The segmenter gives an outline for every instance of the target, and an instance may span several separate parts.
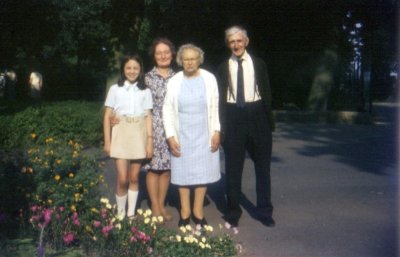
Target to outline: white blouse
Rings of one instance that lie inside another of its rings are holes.
[[[112,108],[117,115],[134,117],[141,116],[146,116],[146,111],[153,108],[153,104],[151,92],[148,88],[142,90],[137,87],[137,82],[132,84],[127,81],[125,81],[124,85],[120,87],[116,84],[112,85],[109,90],[107,96],[104,106]]]

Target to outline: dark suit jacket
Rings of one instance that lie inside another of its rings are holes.
[[[275,128],[274,121],[272,111],[272,99],[271,90],[268,73],[267,67],[264,61],[261,59],[251,55],[251,57],[253,62],[257,85],[268,120],[272,132]],[[217,76],[219,91],[220,114],[221,130],[222,134],[225,130],[226,126],[226,114],[227,96],[228,88],[230,83],[229,64],[229,59],[220,64],[217,72]]]

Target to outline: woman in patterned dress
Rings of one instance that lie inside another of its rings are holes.
[[[183,66],[183,71],[179,72],[170,79],[167,85],[167,91],[163,108],[163,121],[167,139],[171,152],[171,183],[178,186],[181,206],[180,215],[178,226],[184,226],[190,223],[191,216],[197,227],[207,225],[204,215],[203,206],[208,184],[216,182],[220,179],[219,147],[220,143],[220,127],[218,109],[218,89],[215,76],[206,70],[199,68],[204,59],[204,52],[198,47],[192,44],[185,44],[179,48],[176,60],[179,66]],[[194,189],[194,197],[193,210],[191,210],[190,197],[190,190]]]
[[[148,170],[146,177],[146,184],[151,203],[151,208],[153,216],[158,216],[162,215],[167,222],[173,218],[165,207],[165,200],[169,186],[171,173],[170,172],[170,153],[166,139],[162,119],[162,108],[166,91],[166,85],[168,81],[175,73],[171,68],[171,64],[175,51],[174,45],[167,38],[159,38],[154,40],[149,53],[155,65],[152,70],[145,74],[145,83],[151,91],[153,99],[153,139],[154,153],[153,157],[150,161],[144,168]]]

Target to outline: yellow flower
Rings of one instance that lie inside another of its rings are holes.
[[[188,225],[190,224],[186,225],[185,229],[186,227],[186,231],[187,230],[191,231],[192,229],[190,225]]]
[[[56,162],[56,164],[59,164],[57,165],[61,164],[61,160],[59,159],[57,159]]]
[[[181,242],[181,236],[180,235],[176,235],[176,238],[177,242]]]
[[[152,223],[158,222],[157,221],[157,217],[153,216],[151,219]]]
[[[70,209],[72,212],[76,212],[76,208],[75,205],[72,204],[70,207]]]
[[[31,138],[34,139],[38,136],[34,133],[31,133]]]
[[[74,176],[74,175],[71,171],[68,175],[69,178],[73,178]]]
[[[60,181],[61,177],[60,175],[56,175],[54,178],[57,182]]]
[[[138,209],[137,212],[140,216],[141,215],[143,214],[143,210],[142,209]]]
[[[179,229],[183,232],[181,233],[186,233],[186,230],[185,226],[181,226]]]
[[[206,238],[204,237],[202,237],[201,240],[204,244],[206,242]]]
[[[101,204],[102,203],[107,204],[109,203],[109,200],[108,199],[103,197],[103,198],[100,199]]]
[[[209,249],[211,249],[211,245],[207,243],[206,245],[205,243],[205,247]]]
[[[150,218],[145,218],[144,221],[145,224],[148,224],[150,222]]]
[[[122,227],[120,223],[119,223],[115,225],[115,229],[116,228],[119,230],[121,230]]]
[[[199,245],[203,250],[205,248],[205,244],[201,242],[200,241]]]
[[[47,200],[48,204],[52,204],[54,202],[50,199]]]
[[[106,204],[106,208],[108,209],[112,209],[112,208],[111,204],[107,203],[109,204]]]
[[[28,167],[27,170],[27,172],[32,174],[33,173],[33,169],[30,167]]]
[[[98,213],[99,212],[96,208],[92,207],[94,208],[91,208],[91,211],[94,213]]]
[[[211,232],[213,232],[213,227],[209,225],[205,225],[204,227],[206,231]]]
[[[26,167],[22,167],[21,171],[22,173],[26,173],[27,170]]]
[[[88,224],[87,226],[86,224],[85,229],[87,232],[92,232],[92,230],[90,226]]]
[[[161,223],[165,220],[164,219],[163,216],[158,216],[158,222]]]
[[[75,150],[73,153],[72,157],[75,158],[79,156],[79,152]]]

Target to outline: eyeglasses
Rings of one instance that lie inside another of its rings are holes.
[[[186,63],[189,62],[194,62],[198,60],[199,58],[198,56],[197,58],[193,58],[183,59],[181,60]]]

